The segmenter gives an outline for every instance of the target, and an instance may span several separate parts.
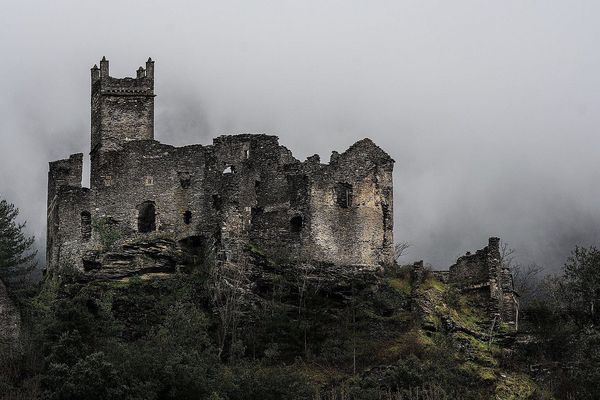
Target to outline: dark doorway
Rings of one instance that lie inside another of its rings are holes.
[[[345,183],[338,183],[336,188],[337,196],[337,201],[338,205],[342,208],[348,208],[352,206],[353,190],[352,185]]]
[[[208,240],[202,236],[190,236],[183,239],[179,240],[179,245],[182,251],[183,259],[183,263],[189,268],[205,265],[210,252],[210,248]]]
[[[156,230],[156,214],[155,203],[152,201],[145,201],[137,207],[138,213],[138,232],[142,233],[146,233],[151,232]]]
[[[290,231],[293,233],[297,233],[301,232],[303,225],[303,220],[302,216],[298,215],[293,217],[292,217],[290,221]]]

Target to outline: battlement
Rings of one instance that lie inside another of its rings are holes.
[[[94,65],[91,70],[92,95],[98,92],[103,95],[126,96],[137,96],[141,95],[148,96],[154,96],[154,62],[149,58],[146,64],[146,70],[141,65],[136,72],[136,78],[131,77],[117,78],[109,76],[108,61],[104,57],[101,63],[101,69]]]
[[[104,56],[100,62],[100,69],[96,64],[91,69],[91,79],[92,87],[96,82],[101,81],[108,83],[115,86],[124,82],[125,81],[132,81],[141,85],[144,82],[149,82],[154,80],[154,62],[150,57],[146,62],[146,67],[145,69],[141,66],[137,69],[135,78],[128,77],[118,78],[111,77],[109,71],[109,62]]]

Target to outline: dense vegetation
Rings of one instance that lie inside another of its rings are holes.
[[[34,237],[30,237],[25,234],[24,229],[26,224],[17,222],[19,211],[14,205],[0,198],[0,279],[14,281],[21,278],[35,267],[35,260],[36,253],[32,248],[34,241]]]
[[[524,301],[523,333],[516,337],[505,324],[490,330],[490,320],[472,299],[441,282],[430,272],[417,282],[411,267],[400,267],[375,275],[371,273],[330,271],[326,268],[277,264],[263,258],[258,249],[250,248],[248,263],[231,268],[204,263],[172,275],[87,282],[78,272],[65,266],[63,275],[48,276],[41,285],[14,293],[24,320],[22,340],[18,347],[5,347],[0,355],[0,393],[7,399],[341,399],[595,399],[600,391],[600,334],[598,313],[600,252],[593,248],[576,248],[561,275],[527,283],[536,287]]]

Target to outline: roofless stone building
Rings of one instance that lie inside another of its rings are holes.
[[[211,145],[172,146],[155,141],[154,132],[154,61],[148,59],[145,68],[140,67],[134,78],[114,78],[109,75],[109,61],[104,58],[91,71],[91,188],[81,187],[83,153],[50,163],[48,189],[47,270],[53,271],[69,264],[86,271],[101,271],[118,263],[123,271],[160,256],[160,252],[121,251],[121,256],[111,261],[109,244],[126,246],[127,241],[163,238],[202,257],[210,250],[218,260],[236,261],[245,246],[254,246],[269,256],[342,265],[359,265],[374,266],[393,263],[393,159],[369,139],[361,140],[342,153],[333,152],[328,164],[321,163],[318,154],[300,162],[273,135],[247,134],[216,137]]]

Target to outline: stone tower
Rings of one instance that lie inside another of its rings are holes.
[[[100,62],[100,69],[95,64],[91,71],[91,184],[94,188],[99,182],[104,162],[102,154],[111,151],[121,150],[124,143],[134,140],[154,140],[154,62],[149,58],[146,64],[146,69],[140,66],[136,73],[136,77],[116,78],[111,77],[109,73],[109,62],[104,56]]]

